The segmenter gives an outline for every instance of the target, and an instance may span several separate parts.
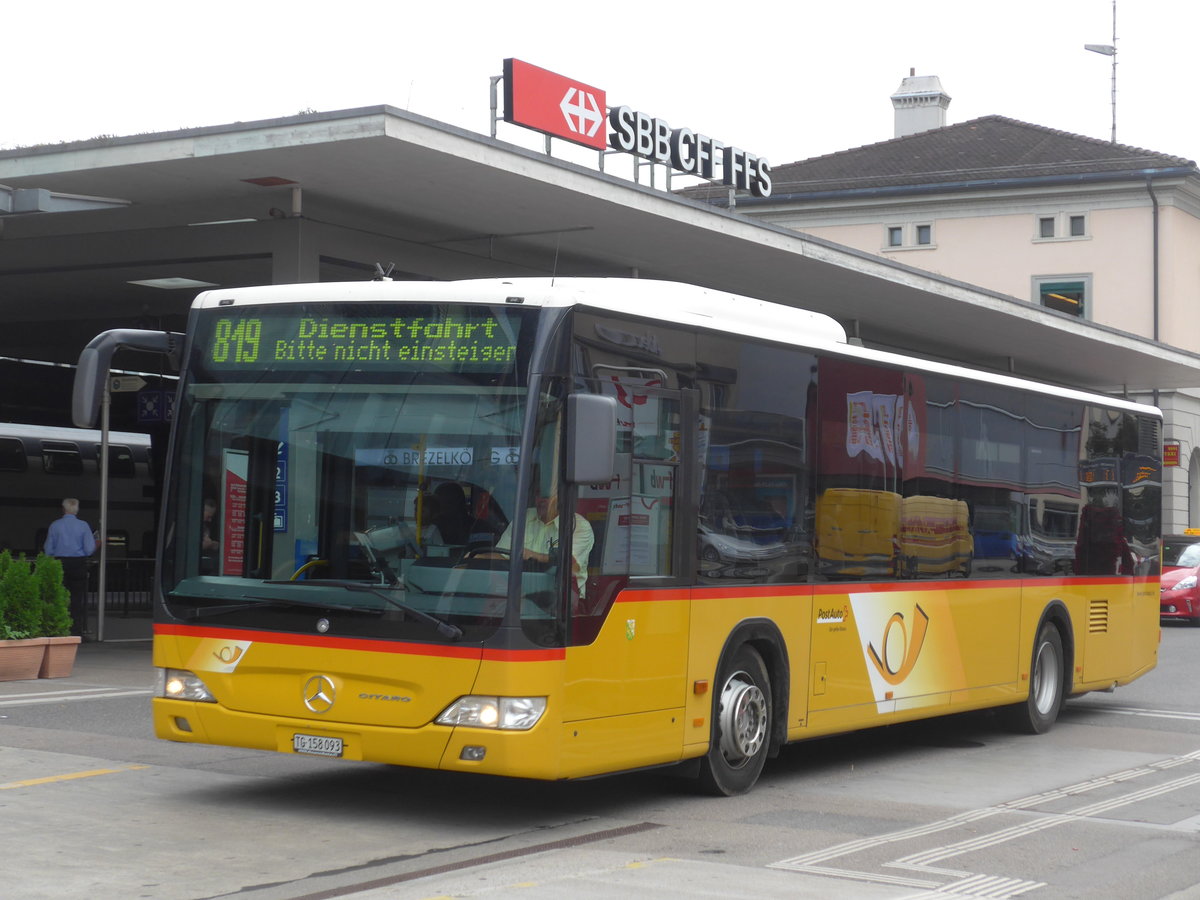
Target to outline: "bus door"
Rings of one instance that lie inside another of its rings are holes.
[[[611,483],[577,486],[575,510],[592,531],[594,542],[581,595],[575,599],[567,655],[567,721],[650,715],[652,732],[671,719],[657,712],[681,708],[687,659],[689,603],[682,576],[687,565],[682,556],[688,549],[680,529],[682,488],[692,467],[683,465],[692,442],[681,423],[697,421],[692,393],[666,389],[631,375],[609,376],[590,383],[591,390],[616,397],[618,411],[616,473]],[[620,728],[637,730],[643,726],[631,723]]]

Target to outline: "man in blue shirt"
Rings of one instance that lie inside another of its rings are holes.
[[[63,516],[50,525],[44,547],[45,553],[60,560],[63,566],[64,585],[69,591],[73,634],[83,636],[88,634],[87,611],[86,607],[88,583],[87,559],[95,552],[97,544],[96,537],[88,524],[77,517],[80,502],[72,497],[62,500]]]

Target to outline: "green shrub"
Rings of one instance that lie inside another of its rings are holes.
[[[0,580],[0,609],[2,609],[2,621],[12,633],[22,633],[26,636],[36,636],[40,634],[42,623],[41,599],[29,564],[23,555],[15,560],[10,560]]]
[[[33,635],[24,632],[14,631],[7,624],[0,622],[0,641],[7,640],[20,640],[29,638]]]
[[[50,637],[65,636],[71,633],[72,620],[69,609],[69,593],[63,583],[63,568],[60,560],[40,552],[36,559],[33,572],[41,606],[41,617],[40,636]]]

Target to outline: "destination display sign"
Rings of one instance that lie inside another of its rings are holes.
[[[516,361],[519,320],[489,308],[424,306],[420,311],[391,311],[375,316],[344,308],[330,314],[282,314],[250,308],[243,311],[222,311],[216,314],[201,351],[208,369],[215,371],[288,370],[368,370],[468,372],[501,374],[511,371]]]

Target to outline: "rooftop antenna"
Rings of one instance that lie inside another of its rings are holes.
[[[1117,39],[1116,32],[1117,10],[1117,0],[1112,1],[1112,44],[1085,44],[1083,49],[1111,57],[1111,105],[1112,111],[1111,142],[1115,144],[1117,139],[1116,120],[1117,84]]]
[[[375,265],[375,274],[372,281],[392,281],[391,274],[395,267],[395,263],[389,263],[385,269],[382,264],[377,262]]]

